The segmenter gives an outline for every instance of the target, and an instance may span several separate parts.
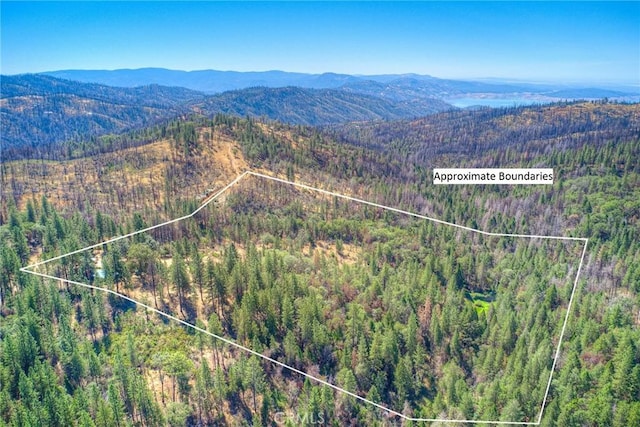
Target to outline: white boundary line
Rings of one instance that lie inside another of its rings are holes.
[[[192,217],[211,202],[217,198],[247,175],[250,172],[244,172],[221,190],[219,191],[192,213],[187,215],[152,226],[124,235],[113,238],[100,243],[96,244],[61,255],[42,261],[33,264],[22,268],[21,271],[31,272],[25,270],[27,269],[43,265],[50,262],[91,249],[126,238],[170,224]]]
[[[304,184],[298,183],[275,177],[251,171],[245,173],[267,179],[298,187],[332,196],[333,196],[387,210],[423,219],[429,220],[436,223],[443,224],[489,236],[517,237],[528,238],[553,239],[558,240],[567,240],[588,242],[588,239],[584,238],[556,236],[516,234],[498,233],[494,233],[463,226],[449,222],[430,217],[399,209],[341,194],[321,189]]]
[[[488,232],[464,226],[368,201],[271,176],[251,171],[245,171],[216,193],[190,214],[92,245],[61,255],[50,258],[21,268],[21,272],[80,286],[112,294],[181,324],[218,339],[228,344],[324,385],[381,409],[389,415],[397,416],[409,421],[508,425],[532,425],[536,426],[540,424],[550,389],[553,375],[559,355],[571,308],[588,244],[588,238],[500,233]],[[577,241],[583,241],[584,245],[580,262],[577,271],[551,369],[545,393],[537,421],[525,422],[444,419],[434,418],[419,418],[407,416],[335,385],[262,354],[229,339],[212,333],[169,314],[117,292],[109,289],[57,277],[31,270],[36,267],[41,266],[56,260],[145,232],[192,217],[197,213],[248,175],[254,176],[344,199],[406,215],[411,216],[489,236],[531,238]]]
[[[568,321],[580,273],[586,253],[588,243],[588,239],[586,239],[583,249],[580,261],[567,307],[567,311],[565,317],[556,349],[555,355],[546,389],[538,418],[537,424],[540,424],[542,419],[543,414],[551,384],[553,375],[559,355],[561,350],[561,346]]]

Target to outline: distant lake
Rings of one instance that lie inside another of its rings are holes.
[[[496,108],[528,105],[546,103],[545,101],[528,98],[457,98],[453,99],[445,99],[446,102],[460,108],[464,108],[472,106],[486,106]]]

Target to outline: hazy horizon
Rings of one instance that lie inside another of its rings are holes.
[[[381,76],[412,76],[426,77],[444,80],[454,80],[476,82],[481,82],[489,84],[511,84],[516,85],[520,84],[545,86],[546,85],[553,86],[580,87],[584,88],[587,85],[598,85],[602,88],[640,89],[640,81],[636,82],[622,82],[607,80],[570,80],[548,79],[547,80],[504,77],[479,77],[457,78],[446,76],[436,76],[429,74],[423,74],[412,72],[381,74],[365,74],[337,73],[333,71],[328,71],[313,73],[308,73],[301,71],[293,71],[278,69],[241,71],[232,69],[226,70],[215,69],[211,68],[190,70],[159,67],[140,67],[138,68],[96,69],[84,68],[62,69],[54,69],[42,71],[11,74],[1,74],[7,76],[15,76],[27,74],[49,74],[63,72],[116,72],[125,71],[158,70],[189,73],[208,72],[239,73],[282,73],[315,75],[319,76],[328,74],[347,75],[363,78]]]
[[[640,29],[637,23],[640,7],[637,2],[468,2],[340,2],[334,3],[300,2],[94,2],[3,2],[1,6],[1,73],[7,75],[76,69],[101,70],[156,68],[190,71],[202,70],[265,71],[279,70],[315,74],[330,72],[353,75],[414,74],[461,80],[510,79],[529,82],[618,84],[636,86],[640,84]]]

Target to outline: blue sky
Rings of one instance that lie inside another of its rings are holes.
[[[316,73],[331,72],[358,74],[416,73],[446,78],[507,78],[541,81],[640,83],[640,2],[554,2],[301,2],[256,3],[238,2],[38,2],[34,3],[1,1],[1,73],[11,74],[69,69],[107,69],[157,67],[185,70],[211,69],[246,71],[279,70]]]

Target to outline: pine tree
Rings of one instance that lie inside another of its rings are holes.
[[[109,406],[111,410],[111,416],[107,418],[114,423],[111,425],[120,426],[124,425],[125,419],[125,407],[121,397],[118,389],[113,382],[109,384],[108,392],[108,396]]]
[[[246,362],[243,381],[245,389],[251,389],[252,393],[253,411],[254,415],[257,414],[257,408],[256,395],[263,392],[266,385],[264,373],[259,361],[256,356],[251,356]]]
[[[174,251],[171,268],[171,280],[177,292],[180,312],[183,316],[185,315],[183,308],[186,296],[190,291],[190,284],[183,258],[175,251]]]

